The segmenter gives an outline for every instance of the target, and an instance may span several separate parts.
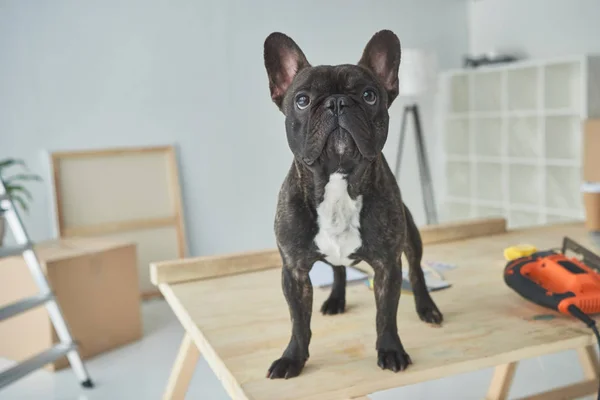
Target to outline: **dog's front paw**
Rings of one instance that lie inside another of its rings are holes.
[[[298,376],[303,368],[304,366],[304,362],[286,357],[283,357],[273,362],[268,371],[267,376],[270,379],[278,379],[282,378],[286,379]]]
[[[439,310],[434,302],[430,299],[429,301],[426,301],[421,304],[417,305],[417,312],[421,320],[428,323],[438,325],[442,323],[443,319],[443,315]]]
[[[396,372],[405,370],[412,362],[410,357],[406,352],[397,333],[391,333],[383,333],[377,342],[378,366],[383,369],[388,369]]]
[[[396,372],[405,370],[412,362],[409,355],[403,350],[390,350],[378,349],[378,366],[383,369],[388,369]]]
[[[333,297],[329,297],[322,305],[321,309],[321,313],[325,315],[331,315],[344,313],[345,309],[345,298]]]

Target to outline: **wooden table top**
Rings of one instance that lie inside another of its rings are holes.
[[[579,347],[595,343],[592,332],[579,321],[559,315],[525,301],[505,285],[502,273],[506,262],[503,257],[503,249],[511,245],[529,243],[540,249],[559,248],[565,235],[592,249],[593,245],[583,225],[576,223],[514,231],[498,235],[425,246],[424,260],[454,264],[458,267],[443,274],[453,287],[431,294],[446,318],[442,327],[432,327],[420,321],[415,311],[413,296],[401,295],[398,317],[398,328],[402,342],[414,362],[406,371],[396,373],[381,370],[377,365],[375,345],[375,308],[373,291],[363,284],[349,285],[347,292],[347,312],[341,315],[323,317],[318,310],[328,294],[328,289],[315,288],[310,357],[301,376],[288,380],[270,380],[265,377],[271,362],[280,357],[290,338],[291,326],[287,307],[281,288],[281,271],[277,268],[205,280],[160,285],[162,291],[180,320],[232,397],[256,400],[320,400],[353,398],[379,391],[494,366],[505,363]],[[533,319],[546,314],[555,315],[553,319]]]

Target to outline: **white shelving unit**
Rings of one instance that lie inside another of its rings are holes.
[[[531,226],[545,223],[583,218],[583,207],[580,194],[582,121],[587,118],[600,117],[600,55],[583,55],[546,60],[524,61],[504,65],[448,71],[442,75],[444,102],[442,160],[445,174],[439,206],[441,221],[492,216],[505,216],[511,227]]]

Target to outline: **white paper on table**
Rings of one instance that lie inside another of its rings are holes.
[[[322,287],[331,286],[333,283],[333,270],[331,266],[318,260],[313,266],[309,274],[313,287]],[[346,267],[346,278],[347,282],[364,280],[368,278],[367,274],[352,267]]]
[[[452,286],[448,282],[440,278],[434,274],[431,270],[425,269],[424,271],[424,275],[426,286],[430,292],[431,291],[440,290]],[[403,268],[403,279],[408,287],[410,287],[410,281],[408,268]]]

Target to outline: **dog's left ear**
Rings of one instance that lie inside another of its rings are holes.
[[[266,39],[264,45],[264,61],[269,79],[269,85],[272,101],[280,108],[284,96],[298,71],[302,69],[310,66],[304,54],[297,44],[288,36],[282,33],[276,32],[272,32]]]
[[[398,74],[401,56],[401,48],[399,39],[391,30],[383,30],[376,33],[369,41],[364,50],[361,58],[358,64],[367,68],[373,72],[387,91],[388,102],[387,106],[389,107],[397,96],[399,91]]]

